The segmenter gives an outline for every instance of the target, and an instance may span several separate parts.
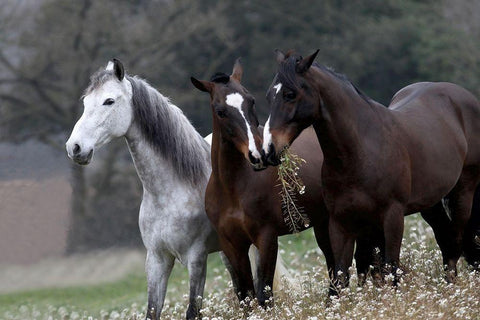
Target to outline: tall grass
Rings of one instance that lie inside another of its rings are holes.
[[[286,237],[281,240],[280,252],[288,263],[295,280],[294,286],[276,293],[274,308],[267,310],[258,307],[255,301],[238,302],[233,292],[229,275],[221,265],[217,256],[210,257],[207,284],[202,313],[205,319],[335,319],[480,319],[480,275],[468,269],[463,260],[459,267],[459,275],[456,284],[446,284],[440,256],[431,231],[419,217],[407,217],[401,259],[403,274],[397,288],[387,285],[376,287],[370,279],[363,287],[358,287],[354,266],[351,270],[352,277],[350,287],[343,290],[337,298],[327,298],[328,283],[326,266],[310,231]],[[142,319],[146,301],[144,275],[136,275],[114,284],[83,288],[72,288],[66,291],[59,290],[55,296],[51,293],[56,291],[46,290],[14,295],[0,296],[0,319]],[[166,304],[162,315],[162,319],[183,319],[186,311],[188,290],[186,272],[179,269],[171,281]],[[43,299],[44,295],[53,299]]]

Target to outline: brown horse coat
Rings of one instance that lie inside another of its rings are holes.
[[[329,232],[335,259],[335,274],[341,270],[340,282],[344,285],[348,282],[347,272],[352,260],[354,239],[374,228],[380,228],[384,232],[386,262],[395,269],[398,265],[403,229],[403,216],[420,211],[433,228],[446,265],[454,274],[456,263],[462,252],[463,236],[471,214],[473,196],[480,179],[480,103],[469,91],[450,83],[419,83],[408,86],[397,93],[391,102],[391,108],[387,109],[365,96],[346,79],[326,68],[318,65],[311,67],[316,53],[304,59],[296,55],[280,56],[279,72],[268,92],[272,109],[269,123],[272,140],[266,156],[275,165],[278,151],[292,142],[305,127],[313,124],[325,157],[321,172],[325,202],[330,215]],[[445,196],[448,200],[452,216],[451,222],[445,216],[441,202]],[[281,90],[277,90],[279,82]]]
[[[278,246],[277,237],[291,232],[284,221],[277,169],[272,167],[262,171],[253,170],[260,160],[253,158],[251,146],[261,149],[261,134],[254,108],[254,99],[240,83],[241,75],[241,66],[237,62],[232,75],[217,74],[212,81],[202,81],[192,78],[192,83],[199,89],[210,93],[213,118],[213,131],[211,152],[212,162],[212,172],[207,188],[205,198],[206,211],[208,216],[218,233],[222,249],[231,264],[231,273],[234,286],[241,300],[256,291],[256,295],[260,304],[264,305],[272,295],[265,287],[272,288]],[[303,208],[315,230],[317,242],[325,255],[328,267],[333,269],[333,260],[328,235],[328,217],[321,194],[321,182],[315,175],[323,160],[321,150],[313,129],[308,129],[299,138],[292,147],[293,152],[305,159],[306,163],[302,165],[299,174],[309,192],[297,196],[297,205]],[[260,257],[257,273],[258,287],[255,291],[247,252],[252,243],[258,248]],[[240,94],[243,102],[236,108],[228,104],[228,96]],[[247,130],[251,130],[255,142],[249,141]]]

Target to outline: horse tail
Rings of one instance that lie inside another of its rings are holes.
[[[273,283],[273,289],[272,287],[273,292],[295,287],[295,283],[293,278],[287,268],[283,259],[280,254],[277,254],[277,258]],[[253,245],[251,245],[248,253],[249,255],[251,267],[252,272],[254,281],[255,289],[257,292],[262,288],[258,288],[257,270],[259,258],[259,252],[257,248]]]
[[[476,189],[474,194],[472,208],[471,212],[471,216],[466,228],[464,236],[464,245],[463,247],[465,260],[476,269],[480,269],[480,184]]]

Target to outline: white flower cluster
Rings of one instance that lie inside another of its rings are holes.
[[[313,239],[303,239],[304,235],[300,234],[297,240],[289,241],[282,245],[282,254],[287,255],[297,246],[294,256],[288,259],[293,274],[298,283],[296,288],[287,288],[275,293],[274,307],[266,310],[260,307],[254,298],[239,303],[231,284],[230,277],[225,270],[212,269],[213,274],[207,280],[206,296],[204,296],[202,314],[205,320],[240,319],[258,320],[263,319],[276,319],[280,320],[303,319],[317,320],[328,319],[479,319],[480,307],[480,275],[470,270],[462,260],[459,266],[459,275],[455,284],[449,284],[445,281],[440,252],[436,245],[431,231],[420,218],[409,218],[406,224],[404,241],[402,249],[400,282],[396,288],[390,285],[380,285],[368,276],[364,286],[358,285],[355,267],[350,268],[350,286],[342,290],[337,297],[327,297],[329,284],[324,258],[316,247]],[[78,319],[85,320],[132,320],[143,319],[145,296],[141,296],[137,303],[120,311],[106,310],[94,315],[70,306],[58,307],[45,307],[28,304],[0,315],[0,319],[11,320],[29,319],[48,320]],[[167,302],[162,313],[162,319],[184,319],[188,296],[173,303]],[[178,287],[185,288],[179,282]]]

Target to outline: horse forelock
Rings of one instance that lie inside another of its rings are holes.
[[[227,84],[230,80],[230,76],[224,73],[218,72],[212,76],[210,80],[211,82]]]
[[[192,125],[179,108],[170,103],[169,99],[150,86],[146,81],[137,77],[126,76],[127,80],[132,84],[132,100],[135,122],[139,127],[143,137],[152,147],[155,152],[170,163],[180,178],[190,182],[196,184],[207,178],[209,166],[209,149],[208,145]]]
[[[289,52],[287,58],[279,64],[277,76],[278,82],[287,87],[291,89],[299,89],[300,86],[297,79],[296,72],[296,65],[298,61],[299,56]]]
[[[83,94],[83,96],[85,96],[91,93],[99,88],[108,81],[116,78],[113,71],[111,70],[100,69],[91,76],[89,85],[85,90]]]

